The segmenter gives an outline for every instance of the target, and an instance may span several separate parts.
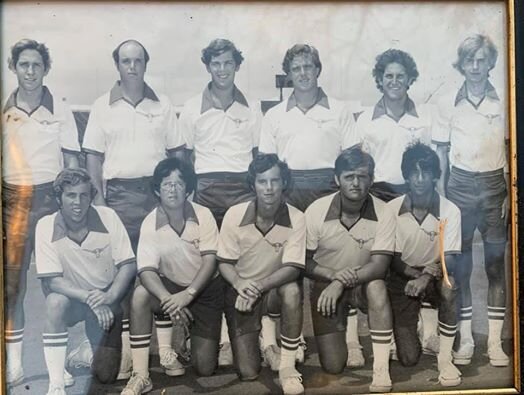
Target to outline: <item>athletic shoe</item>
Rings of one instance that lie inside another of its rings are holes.
[[[263,351],[263,356],[265,364],[265,365],[270,367],[272,371],[278,371],[280,367],[281,354],[280,350],[278,346],[274,344],[267,346]]]
[[[185,369],[181,362],[178,359],[178,355],[173,349],[169,348],[169,349],[160,351],[160,364],[164,369],[166,375],[171,376],[181,376],[185,374]]]
[[[76,369],[81,368],[90,368],[93,360],[93,352],[89,340],[85,340],[75,349],[71,351],[68,355],[66,359],[66,365],[67,367]]]
[[[491,365],[495,367],[504,367],[509,365],[509,358],[507,354],[503,350],[501,341],[494,342],[488,343],[488,355]]]
[[[381,393],[390,392],[392,388],[392,384],[389,372],[389,367],[386,365],[377,368],[373,370],[373,375],[372,382],[369,388],[370,393]]]
[[[65,369],[64,370],[64,383],[65,387],[69,387],[74,385],[75,384],[75,380],[73,376]]]
[[[67,395],[65,389],[63,385],[54,385],[50,383],[48,393],[47,391],[47,395]]]
[[[365,360],[362,351],[362,346],[357,342],[349,342],[347,345],[348,354],[347,363],[348,368],[359,368],[365,366]]]
[[[221,343],[220,348],[218,360],[218,365],[221,366],[228,366],[233,365],[233,355],[231,346],[230,342],[226,342],[222,344]]]
[[[152,382],[149,377],[142,376],[135,372],[134,371],[125,388],[122,390],[121,395],[140,395],[147,392],[151,391],[153,387]]]
[[[461,342],[457,351],[453,351],[453,363],[456,365],[470,365],[474,352],[474,343],[470,342],[463,343]]]
[[[279,378],[282,389],[284,395],[298,395],[304,393],[304,388],[302,384],[302,375],[293,367],[290,367],[279,370]]]
[[[12,367],[7,369],[6,374],[6,384],[13,387],[18,385],[22,383],[24,380],[24,374],[23,367],[20,365],[13,368]]]
[[[438,380],[441,385],[447,387],[458,386],[461,382],[461,372],[455,367],[451,361],[446,361],[448,362],[439,363],[439,375]]]
[[[305,360],[305,352],[307,349],[307,344],[304,342],[300,342],[297,349],[295,358],[296,362],[296,363],[303,364]]]
[[[130,350],[126,350],[122,349],[122,352],[119,372],[117,376],[116,380],[126,380],[130,378],[132,374],[132,358]]]
[[[431,355],[434,356],[438,355],[440,347],[440,339],[438,335],[435,334],[431,335],[426,339],[422,339],[422,352],[427,355]]]

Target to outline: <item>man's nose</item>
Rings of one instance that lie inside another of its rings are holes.
[[[30,64],[29,66],[28,64],[27,70],[27,74],[31,74],[30,75],[34,74],[34,66]]]

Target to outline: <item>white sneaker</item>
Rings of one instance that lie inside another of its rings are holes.
[[[178,359],[178,354],[172,349],[170,348],[166,350],[162,350],[159,352],[160,356],[160,363],[164,370],[166,375],[175,377],[176,376],[181,376],[185,374],[185,369],[181,362]]]
[[[263,350],[263,360],[266,366],[270,367],[272,371],[278,371],[280,368],[281,352],[279,347],[275,344],[271,344]]]
[[[427,355],[431,355],[434,356],[438,355],[440,347],[440,339],[438,335],[435,334],[431,335],[426,339],[422,339],[422,352]]]
[[[362,351],[362,346],[357,342],[349,342],[347,345],[348,354],[347,363],[348,368],[359,368],[365,366],[365,360]]]
[[[441,362],[438,363],[439,375],[438,379],[441,385],[447,387],[456,386],[460,385],[461,381],[461,373],[451,361],[441,363]]]
[[[233,365],[233,355],[231,346],[230,342],[226,342],[222,344],[221,343],[220,348],[218,360],[218,365],[221,366],[228,366]]]
[[[73,376],[65,369],[64,370],[64,383],[65,387],[69,387],[74,385],[75,384],[75,380]]]
[[[130,351],[131,350],[126,350],[122,349],[122,353],[119,372],[117,376],[116,380],[126,380],[130,378],[132,373],[132,357]]]
[[[307,349],[307,344],[304,342],[300,342],[297,349],[295,357],[296,362],[300,364],[303,364],[305,360],[305,352]]]
[[[47,395],[67,395],[65,389],[63,385],[55,385],[51,383],[50,383]]]
[[[453,363],[460,366],[469,365],[471,362],[474,352],[474,345],[471,341],[463,343],[461,342],[457,351],[452,351],[453,359]]]
[[[298,395],[304,393],[304,388],[302,384],[302,376],[294,367],[290,367],[279,370],[279,378],[282,389],[284,395]]]
[[[370,393],[381,393],[390,392],[392,388],[392,384],[389,372],[389,367],[386,365],[377,368],[373,370],[373,375],[372,382],[369,388]]]
[[[22,383],[24,380],[24,375],[23,366],[19,365],[14,367],[7,367],[6,374],[6,384],[13,387],[18,385]]]
[[[76,368],[74,369],[83,368],[90,368],[93,360],[93,352],[89,340],[85,340],[76,348],[69,353],[66,359],[66,366],[70,368]]]
[[[125,388],[122,390],[121,395],[140,395],[147,392],[151,391],[153,387],[151,379],[147,377],[142,376],[135,372],[132,375]]]
[[[507,354],[506,355],[502,348],[502,342],[500,341],[488,343],[488,355],[491,365],[495,367],[504,367],[509,365],[509,358]]]

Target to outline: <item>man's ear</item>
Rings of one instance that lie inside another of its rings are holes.
[[[340,188],[340,183],[339,178],[335,173],[334,178],[335,182],[338,188],[339,186]]]

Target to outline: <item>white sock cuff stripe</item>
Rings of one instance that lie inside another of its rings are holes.
[[[5,333],[5,336],[10,336],[16,335],[23,334],[24,330],[24,328],[20,328],[22,329],[18,329],[10,330],[6,329],[4,333]]]
[[[15,336],[12,336],[14,335],[8,336],[6,334],[5,339],[6,343],[13,343],[22,342],[23,338],[23,333]]]
[[[504,306],[487,306],[488,312],[489,310],[498,311],[505,311],[506,309],[506,307]]]
[[[432,305],[431,304],[431,303],[426,302],[422,302],[421,304],[421,308],[433,309]]]
[[[160,328],[172,328],[173,326],[173,324],[171,320],[167,321],[155,321],[155,325],[157,329]]]
[[[60,333],[43,333],[42,335],[44,339],[52,339],[63,338],[67,338],[68,336],[68,332],[62,332]]]
[[[497,321],[502,320],[503,322],[504,318],[504,314],[498,313],[488,313],[488,320],[493,320]]]
[[[447,324],[443,322],[439,321],[438,323],[439,327],[442,327],[448,330],[455,330],[457,329],[457,325],[456,324],[454,325]]]
[[[460,313],[460,320],[463,321],[471,321],[472,317],[472,312],[468,312],[470,313]]]
[[[348,316],[353,316],[358,315],[358,310],[353,308],[350,308],[348,312]]]
[[[280,314],[278,313],[268,313],[267,316],[272,319],[276,319],[280,318]]]
[[[472,306],[464,306],[459,309],[462,311],[472,311]]]

